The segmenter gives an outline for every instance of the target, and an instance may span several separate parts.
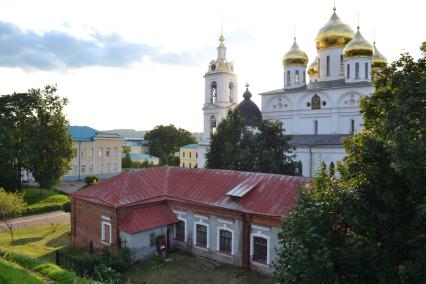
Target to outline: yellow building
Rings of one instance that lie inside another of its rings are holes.
[[[180,148],[180,156],[179,154],[180,160],[180,167],[197,168],[198,166],[197,160],[198,158],[198,154],[197,152],[198,148],[198,144],[189,144]]]
[[[117,134],[108,132],[102,132],[86,126],[70,126],[68,129],[71,135],[74,152],[74,156],[70,164],[70,169],[66,175],[64,175],[63,180],[67,181],[76,180],[81,180],[88,176],[95,175],[101,179],[108,178],[121,173],[121,163],[123,138]]]
[[[129,147],[130,151],[130,154],[148,154],[149,152],[149,141],[139,138],[127,138],[129,139],[125,139],[123,146],[128,147]]]

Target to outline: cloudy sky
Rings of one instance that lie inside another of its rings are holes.
[[[58,84],[59,94],[71,100],[65,111],[72,125],[86,125],[102,130],[116,128],[150,129],[159,124],[174,124],[192,131],[202,131],[202,108],[204,92],[204,75],[209,61],[215,58],[222,17],[229,59],[233,61],[239,82],[241,99],[245,82],[249,82],[253,94],[281,87],[283,83],[281,59],[292,43],[294,25],[299,46],[306,51],[311,61],[315,56],[315,35],[332,14],[333,0],[316,0],[242,1],[224,0],[212,1],[162,0],[150,1],[40,0],[34,1],[0,0],[0,94],[25,91],[29,88],[37,88],[49,84]],[[378,48],[390,60],[396,60],[401,52],[408,52],[417,58],[420,54],[418,48],[421,42],[426,40],[426,34],[424,14],[426,4],[425,0],[385,1],[360,0],[354,1],[336,0],[337,12],[342,20],[356,29],[358,12],[360,20],[361,31],[366,39],[373,41],[374,32]],[[254,101],[260,105],[260,96],[254,96]]]

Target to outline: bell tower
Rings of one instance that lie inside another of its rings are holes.
[[[216,132],[217,127],[221,121],[226,115],[229,109],[235,108],[238,98],[237,77],[234,73],[232,62],[227,61],[226,54],[226,48],[224,44],[225,39],[222,33],[219,38],[219,45],[217,48],[217,59],[210,62],[208,66],[208,70],[204,76],[205,80],[205,98],[203,108],[204,127],[202,140],[199,142],[198,153],[198,167],[204,167],[206,163],[205,155],[210,144],[211,134]]]

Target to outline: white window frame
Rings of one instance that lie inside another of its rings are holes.
[[[184,242],[187,242],[188,234],[188,229],[187,231],[188,224],[187,219],[186,219],[181,216],[177,216],[178,220],[183,221],[185,225],[184,226]],[[174,240],[176,241],[180,241],[182,240],[177,240],[176,237],[176,223],[174,226]]]
[[[111,218],[106,216],[101,216],[102,221],[101,222],[101,243],[102,243],[106,245],[111,245],[112,241],[112,231]],[[105,239],[105,230],[106,226],[109,226],[109,242],[106,242]]]
[[[230,228],[227,227],[225,223],[224,226],[220,227],[217,228],[217,238],[216,249],[218,253],[222,255],[229,256],[229,255],[221,251],[220,250],[220,232],[221,230],[225,230],[231,232],[231,255],[234,256],[235,254],[235,237],[234,230]]]
[[[197,231],[196,226],[198,225],[202,225],[206,227],[207,229],[207,236],[206,245],[205,249],[209,249],[210,245],[209,247],[210,242],[209,237],[209,224],[206,223],[202,220],[204,219],[199,218],[199,220],[195,222],[194,223],[193,239],[193,243],[195,247],[203,249],[205,247],[198,246],[196,241],[197,239]]]
[[[271,262],[270,255],[270,237],[264,234],[263,234],[261,230],[257,230],[257,232],[253,233],[250,234],[250,262],[259,265],[266,265],[264,264],[260,263],[252,260],[254,252],[254,237],[259,237],[263,238],[267,240],[267,257],[266,264],[268,266],[269,266]],[[254,226],[252,225],[251,227],[253,228]],[[259,227],[261,226],[257,226],[255,227]]]

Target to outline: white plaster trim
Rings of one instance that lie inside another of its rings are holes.
[[[217,219],[218,222],[226,224],[230,224],[231,225],[235,223],[232,221],[221,219]]]
[[[110,217],[106,216],[102,216],[104,215],[101,216],[102,220],[110,221],[112,219]]]
[[[225,230],[231,232],[231,254],[232,256],[235,255],[235,243],[234,230],[231,229],[226,227],[218,227],[217,230],[217,234],[216,249],[218,253],[222,255],[226,255],[226,254],[221,252],[220,249],[220,230]]]
[[[186,215],[186,212],[176,210],[172,210],[174,214],[175,213],[176,215],[180,214],[178,215]]]
[[[193,239],[193,243],[195,247],[200,248],[206,249],[208,250],[210,246],[208,245],[210,244],[209,237],[209,224],[204,223],[201,221],[197,221],[195,222],[194,223]],[[196,227],[197,224],[201,225],[206,226],[207,230],[207,240],[206,247],[200,247],[196,245],[196,236],[197,232]]]
[[[194,214],[194,217],[197,218],[206,220],[209,218],[206,216]]]
[[[270,230],[270,228],[258,225],[252,224],[251,223],[251,228],[254,229],[261,230],[269,232]]]
[[[101,224],[101,241],[102,243],[110,245],[112,241],[112,227],[111,223],[110,223],[106,221],[102,221]],[[109,226],[109,242],[105,242],[105,227],[108,226]]]
[[[270,237],[264,234],[263,235],[261,231],[256,232],[258,233],[251,233],[250,236],[250,257],[251,263],[255,263],[261,265],[263,265],[260,263],[252,260],[254,252],[254,237],[259,237],[263,238],[267,240],[267,256],[266,265],[268,265],[271,263],[270,258]]]

